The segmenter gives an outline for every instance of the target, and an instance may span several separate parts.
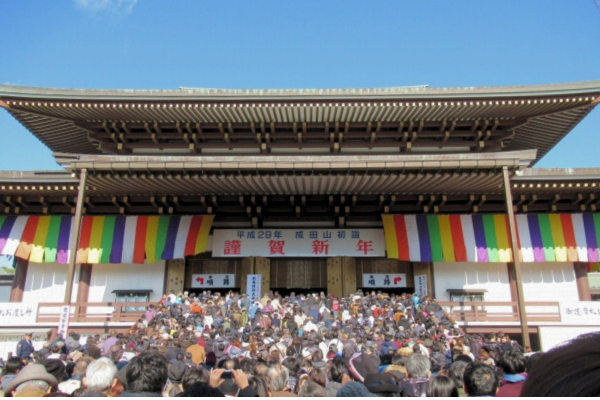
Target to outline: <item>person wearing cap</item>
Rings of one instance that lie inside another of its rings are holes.
[[[6,388],[6,394],[10,394],[14,397],[42,397],[51,392],[56,388],[58,382],[54,376],[46,371],[43,365],[39,364],[29,364],[20,371],[16,378],[12,380]]]
[[[31,332],[27,332],[22,340],[18,342],[16,352],[16,356],[24,360],[26,360],[30,358],[32,354],[35,350],[33,344],[31,340],[33,333]]]
[[[182,383],[184,375],[189,370],[186,364],[182,362],[177,362],[170,365],[168,369],[168,383],[166,388],[163,392],[163,397],[175,397],[183,391]]]

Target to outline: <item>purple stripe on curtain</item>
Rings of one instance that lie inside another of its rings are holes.
[[[165,246],[162,256],[162,260],[170,260],[174,258],[174,250],[181,216],[172,216],[170,219],[166,237]]]
[[[57,254],[56,259],[58,263],[63,264],[67,264],[69,261],[69,241],[71,232],[71,228],[72,216],[62,216],[61,219],[57,244]]]
[[[595,229],[593,215],[589,213],[584,213],[583,216],[584,227],[586,239],[588,250],[588,262],[599,262],[599,253],[597,237]]]
[[[117,216],[115,219],[114,236],[113,234],[112,248],[109,263],[122,263],[122,258],[124,239],[125,230],[126,218],[125,216]]]
[[[421,261],[426,262],[432,262],[432,253],[427,219],[427,215],[416,215],[417,231],[418,231],[420,252],[421,257]]]
[[[546,261],[544,247],[540,227],[538,216],[534,214],[528,214],[527,216],[529,231],[529,233],[534,254],[534,262],[542,262]]]
[[[8,240],[9,235],[15,222],[17,217],[15,216],[7,216],[4,221],[0,230],[0,253],[2,252]]]
[[[488,251],[483,220],[483,216],[479,214],[473,214],[472,217],[474,234],[477,251],[477,262],[489,262]]]

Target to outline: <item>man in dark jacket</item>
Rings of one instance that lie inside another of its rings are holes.
[[[33,333],[29,332],[24,335],[24,339],[21,340],[17,345],[16,356],[24,360],[30,359],[31,354],[35,351],[31,339]]]

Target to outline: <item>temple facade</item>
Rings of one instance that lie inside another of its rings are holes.
[[[600,102],[600,81],[538,86],[288,90],[227,90],[182,88],[178,90],[91,90],[36,88],[0,85],[0,105],[50,149],[62,171],[0,171],[0,251],[4,274],[0,276],[1,312],[13,321],[0,334],[9,335],[30,326],[41,333],[53,328],[69,313],[69,327],[82,332],[128,327],[147,303],[158,301],[163,293],[206,290],[251,292],[258,297],[269,290],[330,293],[339,297],[364,289],[391,293],[414,292],[436,298],[466,331],[477,332],[496,330],[521,335],[538,347],[576,331],[600,326],[587,275],[598,270],[600,231],[600,168],[570,169],[534,169],[535,163],[566,136]]]

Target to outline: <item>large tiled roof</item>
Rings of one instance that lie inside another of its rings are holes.
[[[397,148],[397,152],[410,151],[406,142],[426,140],[424,151],[446,146],[456,146],[456,152],[468,150],[479,151],[488,143],[494,142],[497,147],[487,147],[492,151],[538,149],[538,160],[545,154],[594,108],[600,98],[600,81],[530,86],[447,88],[413,87],[366,89],[275,89],[247,90],[182,88],[178,90],[95,90],[35,88],[0,85],[0,104],[53,151],[86,154],[118,153],[118,149],[137,146],[139,154],[163,147],[180,151],[233,153],[239,147],[245,151],[270,152],[279,149],[290,150],[289,136],[310,153],[317,148],[334,151],[361,148]],[[203,128],[214,131],[208,140],[191,143],[190,136],[201,136]],[[329,137],[333,131],[338,135],[338,124],[345,137]],[[265,123],[267,132],[271,131],[271,139],[265,139]],[[339,142],[337,150],[333,141]]]

